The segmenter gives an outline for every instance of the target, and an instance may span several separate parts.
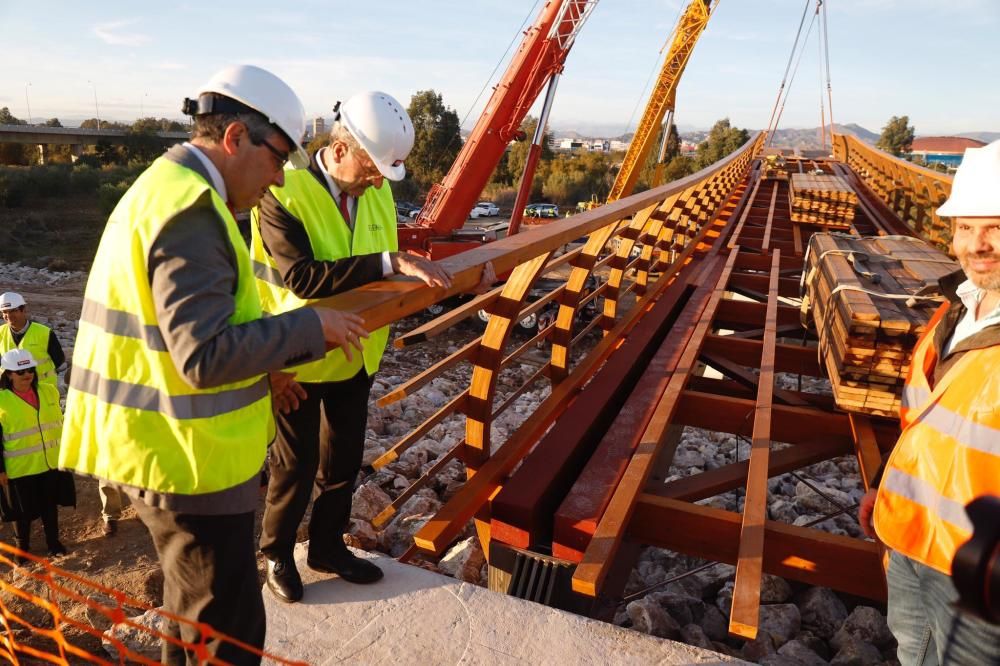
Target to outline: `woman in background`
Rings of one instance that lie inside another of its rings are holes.
[[[0,517],[6,522],[14,522],[17,548],[29,551],[31,524],[37,518],[41,518],[50,557],[64,554],[68,551],[59,539],[57,506],[75,506],[75,488],[71,474],[56,470],[62,423],[58,389],[47,383],[39,384],[36,374],[37,363],[29,350],[15,349],[0,356],[0,444],[2,451],[0,463]]]

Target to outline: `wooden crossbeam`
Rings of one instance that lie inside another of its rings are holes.
[[[634,508],[637,497],[645,485],[653,466],[657,460],[662,442],[688,379],[695,366],[702,343],[710,328],[712,319],[722,300],[739,251],[735,250],[730,255],[703,315],[697,325],[666,390],[661,398],[619,485],[572,579],[572,590],[588,596],[596,596],[607,577]]]
[[[749,388],[758,389],[760,377],[742,366],[709,353],[701,353],[701,360],[725,375]],[[810,402],[796,396],[794,392],[775,388],[774,393],[774,398],[785,404],[803,406],[809,406]]]
[[[760,360],[762,342],[755,340],[741,339],[741,336],[733,335],[722,336],[710,335],[706,338],[704,350],[720,358],[726,359],[747,367],[756,367]],[[823,377],[826,373],[820,368],[815,347],[804,347],[796,345],[776,344],[776,371],[790,373],[801,374],[813,377]],[[785,327],[778,327],[780,331]]]
[[[692,502],[718,495],[745,486],[750,460],[745,460],[675,480],[665,484],[648,484],[646,492],[654,495]],[[772,452],[769,457],[768,470],[768,477],[772,478],[829,459],[849,454],[852,448],[852,442],[846,437],[819,435],[817,440]]]
[[[764,547],[762,565],[763,572],[812,585],[825,587],[884,603],[886,598],[885,577],[880,569],[878,547],[872,542],[832,534],[813,528],[798,527],[768,520],[764,524]],[[653,546],[696,557],[732,564],[737,563],[741,518],[740,514],[672,499],[645,494],[639,498],[634,516],[628,527],[628,538]]]
[[[673,281],[676,272],[670,270],[654,283],[643,298],[624,316],[594,348],[549,395],[525,421],[492,455],[463,486],[414,537],[415,548],[424,553],[439,554],[457,537],[467,522],[500,487],[504,478],[523,458],[583,386],[604,363],[620,343],[623,336],[627,335]]]
[[[774,183],[766,219],[766,223],[761,250],[764,254],[768,253],[770,247],[776,202],[779,189],[779,181],[775,180]]]
[[[752,208],[761,182],[759,171],[754,171],[753,177],[755,178],[753,186],[750,195],[747,199],[740,217],[732,235],[728,243],[728,249],[731,251],[736,248],[744,225],[749,217]]]
[[[766,518],[768,463],[771,441],[771,426],[773,406],[780,253],[777,249],[773,257],[766,313],[760,372],[753,425],[752,439],[738,557],[729,626],[730,633],[752,640],[756,637],[759,620],[760,592],[764,543],[764,525]]]

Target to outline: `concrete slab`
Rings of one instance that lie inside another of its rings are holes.
[[[381,582],[366,586],[347,583],[337,577],[312,572],[305,564],[305,550],[300,543],[296,550],[296,560],[306,587],[303,602],[285,605],[264,588],[268,624],[266,650],[281,656],[319,665],[345,662],[367,664],[726,664],[740,662],[717,653],[631,631],[491,591],[371,553],[355,552],[376,562],[387,574]]]

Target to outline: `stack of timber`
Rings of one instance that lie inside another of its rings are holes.
[[[904,237],[875,237],[865,238],[834,233],[819,233],[811,237],[803,278],[803,316],[810,315],[818,332],[821,361],[828,373],[837,405],[844,410],[879,416],[896,416],[914,345],[941,301],[941,296],[935,296],[939,278],[957,269],[958,265],[942,253],[919,239]]]
[[[850,227],[853,221],[857,204],[857,194],[847,182],[839,176],[824,174],[791,174],[791,218],[793,222],[836,227]]]

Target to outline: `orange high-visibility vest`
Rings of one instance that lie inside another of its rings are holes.
[[[952,560],[956,551],[971,535],[972,527],[963,507],[972,500],[986,494],[1000,494],[1000,345],[966,352],[932,388],[928,379],[938,360],[933,344],[934,329],[939,325],[949,307],[946,303],[935,314],[914,350],[902,400],[901,419],[902,433],[890,457],[878,492],[873,519],[876,532],[887,547],[950,576]]]

